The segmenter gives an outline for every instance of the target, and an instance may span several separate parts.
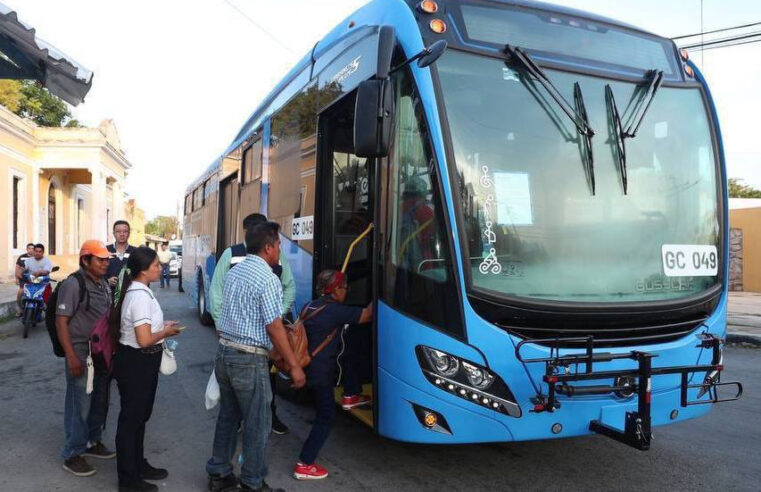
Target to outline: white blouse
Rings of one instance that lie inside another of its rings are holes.
[[[164,326],[163,313],[159,304],[152,292],[147,286],[137,281],[133,281],[126,292],[122,306],[120,333],[120,343],[135,348],[141,348],[137,341],[135,329],[139,326],[147,323],[150,324],[151,333],[155,333],[161,331]]]

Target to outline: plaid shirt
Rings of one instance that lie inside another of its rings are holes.
[[[282,289],[280,281],[271,268],[260,256],[248,254],[245,260],[229,271],[225,279],[223,292],[222,309],[218,330],[223,338],[236,343],[252,346],[271,348],[272,344],[265,327],[281,316],[282,298]]]

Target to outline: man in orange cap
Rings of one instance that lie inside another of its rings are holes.
[[[92,392],[87,394],[87,371],[86,362],[89,351],[89,337],[97,322],[110,306],[111,298],[110,289],[105,277],[109,264],[110,253],[102,242],[95,240],[88,240],[81,246],[79,260],[80,269],[60,284],[56,300],[56,329],[59,341],[65,353],[66,362],[65,366],[66,392],[64,416],[65,442],[61,456],[64,461],[63,468],[77,476],[90,476],[97,471],[86,461],[85,457],[108,459],[115,457],[115,453],[101,442],[108,408],[110,379],[108,374],[95,371]]]

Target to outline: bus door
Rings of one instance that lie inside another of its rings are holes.
[[[237,215],[239,198],[239,182],[237,178],[237,174],[233,174],[221,182],[219,187],[220,193],[217,245],[216,251],[219,257],[228,246],[236,243],[237,235],[237,227],[238,219]]]
[[[353,154],[353,128],[354,98],[351,93],[319,115],[319,158],[317,174],[318,198],[315,223],[314,280],[320,271],[326,268],[340,269],[343,263],[350,245],[373,221],[375,192],[373,175],[374,163],[373,159],[361,158]],[[374,297],[373,269],[374,233],[370,234],[355,246],[347,267],[348,288],[347,305],[366,306]],[[373,367],[374,353],[372,347],[373,327],[369,325],[351,327],[344,332],[344,347],[352,349],[343,353],[339,359],[339,365],[353,364],[359,372],[365,394],[370,394],[374,372]],[[352,412],[368,425],[372,425],[372,413],[369,409],[356,409]],[[340,387],[337,391],[337,399],[343,393]]]

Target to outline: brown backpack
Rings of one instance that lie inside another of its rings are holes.
[[[319,346],[310,354],[308,348],[308,340],[305,327],[305,322],[318,314],[326,307],[326,304],[305,315],[310,305],[308,304],[302,311],[298,318],[292,323],[284,323],[288,341],[291,348],[300,366],[304,368],[310,364],[313,358],[329,344],[337,334],[338,329],[333,330]],[[269,354],[270,359],[280,372],[288,373],[291,367],[274,345]]]

